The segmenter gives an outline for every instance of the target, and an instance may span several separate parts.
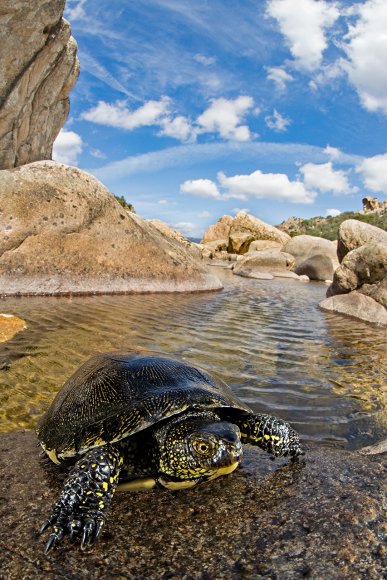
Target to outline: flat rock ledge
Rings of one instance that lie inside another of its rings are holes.
[[[45,519],[59,491],[64,474],[41,458],[33,432],[0,435],[1,514],[2,532],[0,539],[1,576],[8,579],[51,578],[77,579],[81,578],[202,579],[233,579],[358,578],[381,579],[387,563],[383,535],[387,530],[382,508],[386,506],[386,455],[369,456],[311,445],[304,459],[294,464],[281,460],[272,462],[266,454],[254,448],[246,448],[243,465],[231,475],[190,490],[171,492],[164,490],[133,494],[126,493],[116,494],[110,519],[96,546],[88,551],[82,552],[77,544],[71,547],[68,543],[44,556],[45,539],[37,536],[36,531]]]

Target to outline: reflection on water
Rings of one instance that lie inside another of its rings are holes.
[[[290,421],[306,439],[318,440],[327,445],[354,448],[381,438],[386,427],[386,331],[349,319],[319,311],[316,304],[324,297],[326,287],[321,284],[304,284],[289,280],[258,281],[235,277],[230,271],[216,269],[226,288],[222,292],[198,294],[105,296],[62,298],[7,298],[0,301],[0,311],[14,313],[27,321],[28,329],[0,347],[0,374],[1,430],[7,431],[19,428],[33,428],[38,418],[63,383],[79,365],[96,352],[128,349],[138,347],[179,356],[216,374],[229,383],[235,392],[256,411],[269,412]]]

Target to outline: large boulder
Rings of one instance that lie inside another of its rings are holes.
[[[278,243],[282,246],[287,243],[290,239],[289,235],[266,223],[261,220],[242,211],[240,211],[235,217],[232,222],[229,235],[229,244],[228,251],[231,253],[245,254],[248,250],[250,245],[253,240],[270,240]]]
[[[204,244],[218,240],[228,239],[231,225],[233,221],[232,217],[228,215],[224,215],[214,224],[209,227],[206,231],[201,241],[202,244]]]
[[[0,11],[0,44],[1,48],[0,73],[0,169],[11,168],[42,159],[51,159],[53,143],[67,117],[69,109],[69,93],[77,79],[79,72],[79,64],[76,56],[77,46],[71,35],[69,23],[62,18],[65,0],[35,0],[31,3],[24,0],[2,0]]]
[[[323,238],[307,235],[301,235],[293,238],[284,246],[283,251],[293,255],[296,262],[295,272],[300,275],[306,275],[313,280],[332,280],[334,272],[339,265],[336,253],[337,243]]]
[[[335,295],[347,293],[360,288],[365,284],[372,285],[380,282],[385,278],[387,271],[387,245],[380,243],[368,243],[346,254],[341,264],[337,269],[334,275],[333,281],[327,292],[327,297]]]
[[[161,234],[154,226],[133,213],[125,211],[106,188],[94,177],[78,169],[50,161],[40,161],[16,169],[0,171],[0,229],[3,233],[0,239],[0,294],[36,294],[185,291],[217,289],[222,287],[220,281],[179,241]]]
[[[280,251],[282,249],[283,245],[282,243],[272,240],[255,240],[251,242],[249,246],[248,253],[257,252],[269,249],[275,249]]]
[[[322,301],[319,305],[321,309],[349,316],[368,322],[383,326],[387,325],[387,310],[372,298],[356,291],[348,293],[329,297]]]
[[[266,250],[258,252],[254,254],[249,254],[235,264],[233,271],[234,274],[245,277],[251,277],[255,278],[262,273],[267,273],[274,275],[275,271],[290,271],[294,267],[295,261],[292,255],[276,250]]]
[[[376,242],[387,244],[387,232],[375,226],[356,220],[346,220],[341,224],[339,229],[337,253],[339,260],[341,263],[347,253],[365,244]]]

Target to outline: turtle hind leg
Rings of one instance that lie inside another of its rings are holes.
[[[301,447],[298,433],[286,422],[273,416],[262,414],[247,414],[247,413],[237,418],[233,418],[233,422],[238,426],[241,432],[241,437],[242,443],[246,443],[258,446],[275,457],[288,456],[294,458],[304,454]]]
[[[64,535],[69,535],[72,542],[82,533],[81,545],[82,549],[93,543],[97,538],[104,524],[107,512],[117,485],[120,472],[123,461],[121,454],[114,446],[109,446],[93,449],[86,454],[77,462],[66,480],[61,494],[53,509],[52,514],[39,530],[42,534],[46,529],[51,528],[51,532],[46,547],[46,553],[63,539]]]

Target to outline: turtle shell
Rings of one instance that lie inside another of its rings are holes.
[[[127,437],[161,421],[190,409],[232,408],[250,412],[250,408],[242,403],[233,393],[227,384],[203,370],[180,361],[157,355],[133,352],[128,354],[110,353],[96,355],[83,364],[62,387],[49,409],[40,422],[37,433],[43,447],[54,461],[82,453],[91,448],[117,441]]]

